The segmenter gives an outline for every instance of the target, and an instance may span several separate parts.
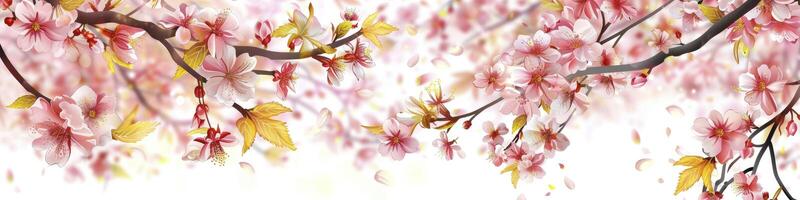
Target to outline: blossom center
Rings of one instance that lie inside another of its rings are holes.
[[[724,129],[720,128],[717,128],[714,132],[714,133],[717,137],[721,137],[725,135],[725,133]]]
[[[37,32],[41,29],[41,25],[37,22],[33,22],[31,26],[31,29],[35,32]]]
[[[758,91],[762,91],[766,90],[766,82],[762,80],[763,81],[758,81],[758,85],[757,89]]]
[[[91,110],[88,112],[88,116],[91,118],[95,118],[96,116],[96,112],[95,110]]]

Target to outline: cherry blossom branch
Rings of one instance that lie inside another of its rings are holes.
[[[668,53],[659,52],[646,60],[635,63],[609,66],[598,66],[590,67],[567,76],[568,81],[581,76],[596,74],[600,74],[616,72],[622,72],[635,71],[645,69],[651,69],[661,64],[668,56],[678,56],[698,50],[714,37],[723,31],[749,11],[756,7],[761,0],[748,0],[739,7],[734,10],[730,13],[722,17],[718,22],[713,24],[709,29],[696,39],[686,44],[676,47],[670,48]]]
[[[665,3],[661,6],[647,15],[641,18],[612,35],[600,41],[601,44],[604,44],[615,38],[617,38],[617,42],[614,43],[614,47],[616,44],[623,35],[628,31],[634,27],[642,23],[651,17],[658,13],[663,9],[672,3],[675,0],[669,0],[669,1]]]
[[[770,153],[773,175],[776,181],[785,194],[788,199],[794,199],[787,189],[786,188],[779,175],[778,172],[774,150],[774,148],[772,144],[771,144],[766,148],[769,148],[769,153]]]
[[[300,59],[310,57],[314,55],[318,55],[324,53],[324,50],[321,48],[317,48],[313,50],[309,53],[291,52],[280,52],[272,51],[257,47],[247,46],[234,46],[236,51],[237,55],[247,53],[252,56],[260,56],[272,59],[273,60],[287,60]],[[347,37],[334,41],[327,45],[334,49],[349,43],[357,38],[362,34],[360,30]]]
[[[253,70],[251,71],[258,75],[267,75],[272,76],[276,73],[275,72],[274,70]]]
[[[433,120],[436,121],[444,121],[457,120],[466,117],[471,117],[469,121],[473,119],[479,114],[485,110],[502,101],[503,99],[501,96],[493,101],[471,112],[460,115],[455,116],[448,118],[437,118]]]
[[[39,98],[41,98],[50,103],[51,99],[41,93],[27,82],[21,75],[13,65],[2,47],[2,45],[0,45],[0,58],[8,70],[12,75],[20,84],[25,90],[29,92],[35,96]]]
[[[487,31],[491,31],[497,29],[510,23],[515,21],[525,13],[529,13],[534,11],[535,9],[539,7],[540,3],[539,1],[536,2],[531,4],[522,10],[514,11],[510,18],[505,19],[498,21],[495,22],[484,28],[480,31],[472,33],[469,37],[466,38],[462,44],[466,44],[478,37],[479,37],[481,33],[483,33]]]

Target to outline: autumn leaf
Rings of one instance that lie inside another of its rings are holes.
[[[116,65],[117,65],[130,69],[133,67],[131,63],[128,63],[120,59],[110,50],[106,49],[103,53],[102,55],[105,60],[106,60],[107,64],[107,66],[111,74],[115,73],[116,69]]]
[[[511,172],[511,183],[515,189],[520,178],[518,167],[518,163],[513,163],[515,164],[511,164],[504,168],[501,172],[501,174],[503,174],[507,172]]]
[[[310,2],[308,8],[309,14],[307,17],[294,13],[291,17],[290,23],[284,24],[275,29],[271,34],[274,37],[281,38],[289,36],[288,41],[293,41],[296,39],[301,39],[304,41],[300,47],[300,57],[304,58],[311,56],[314,50],[311,46],[321,49],[324,53],[328,54],[335,53],[336,49],[320,42],[309,35],[309,30],[312,29],[312,24],[311,20],[317,20],[314,17],[314,7]]]
[[[273,119],[271,117],[281,114],[281,113],[292,112],[292,110],[276,102],[271,102],[256,106],[252,109],[242,118],[236,121],[237,127],[244,137],[245,142],[242,153],[244,154],[252,144],[255,138],[256,133],[269,142],[278,147],[284,147],[293,150],[297,150],[289,135],[285,122]]]
[[[361,125],[362,127],[367,129],[369,133],[377,135],[383,135],[384,133],[384,131],[382,125]]]
[[[715,168],[716,161],[711,157],[706,158],[698,156],[684,156],[679,160],[674,163],[674,166],[685,166],[689,167],[680,173],[679,178],[676,189],[674,195],[676,195],[691,188],[696,182],[702,178],[703,184],[710,191],[708,192],[713,192],[713,188],[712,184],[711,179],[712,174]]]
[[[72,11],[76,9],[81,6],[84,2],[86,0],[60,0],[58,5],[62,7],[65,11]]]
[[[112,139],[123,142],[128,143],[134,143],[139,141],[155,130],[155,128],[159,123],[152,121],[147,121],[135,122],[134,119],[138,110],[138,105],[127,115],[121,124],[117,128],[112,130]]]
[[[201,128],[194,129],[188,132],[187,133],[188,136],[199,134],[206,134],[209,128],[205,127],[201,127]]]
[[[564,6],[563,5],[560,1],[561,0],[545,0],[541,2],[544,9],[555,12],[560,12],[562,11]]]
[[[719,8],[711,6],[707,6],[702,4],[698,5],[701,11],[706,18],[713,23],[719,22],[724,15],[724,14]]]
[[[527,123],[527,116],[525,115],[520,115],[513,120],[512,127],[512,133],[516,133],[520,129]]]
[[[184,54],[183,61],[189,66],[194,69],[197,69],[203,62],[205,58],[208,53],[208,49],[205,43],[198,42],[189,48]],[[177,79],[183,76],[186,72],[181,66],[177,66],[173,79]]]
[[[14,102],[9,105],[5,106],[8,108],[17,109],[27,109],[31,107],[35,102],[37,99],[37,97],[33,95],[25,95],[17,98]]]
[[[376,23],[376,19],[378,15],[378,12],[375,12],[367,17],[363,23],[361,31],[362,35],[379,48],[382,48],[382,43],[378,40],[378,36],[382,36],[398,30],[397,28],[393,26],[382,21]]]

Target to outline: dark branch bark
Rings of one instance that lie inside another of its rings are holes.
[[[4,50],[0,44],[0,58],[5,66],[12,75],[20,84],[25,90],[29,92],[35,96],[39,98],[41,98],[49,102],[52,100],[46,96],[42,94],[27,82],[21,75],[13,65]]]
[[[601,44],[604,44],[617,37],[621,38],[626,32],[640,24],[656,14],[673,2],[675,0],[670,0],[658,8],[647,15],[641,18],[612,35],[600,41]]]
[[[273,60],[285,60],[300,59],[309,57],[315,55],[319,55],[325,52],[320,48],[316,48],[309,54],[305,55],[298,52],[277,52],[268,50],[261,48],[249,46],[235,46],[236,51],[237,55],[247,53],[252,56],[260,56],[269,58]],[[337,48],[346,44],[352,41],[361,36],[361,31],[359,31],[354,33],[349,36],[333,42],[327,45],[333,48]]]
[[[661,64],[668,56],[678,56],[698,50],[714,37],[723,31],[749,11],[759,4],[760,0],[747,0],[745,3],[730,13],[721,18],[721,20],[714,24],[704,33],[696,39],[684,45],[672,48],[670,48],[667,54],[660,52],[646,60],[635,63],[609,66],[596,66],[585,69],[569,75],[565,78],[571,80],[577,77],[594,74],[599,74],[617,72],[621,72],[636,71],[644,69],[651,69]]]

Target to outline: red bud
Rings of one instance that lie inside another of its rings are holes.
[[[7,17],[4,19],[4,23],[8,26],[12,26],[15,20],[15,18],[13,17]]]
[[[194,93],[195,97],[200,98],[204,97],[205,96],[205,92],[202,86],[196,86],[194,90]]]
[[[464,129],[468,129],[470,128],[472,124],[471,121],[464,121],[463,124]]]

